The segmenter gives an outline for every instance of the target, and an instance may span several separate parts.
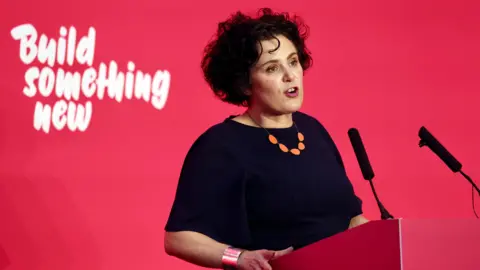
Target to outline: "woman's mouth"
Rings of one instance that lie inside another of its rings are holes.
[[[299,92],[299,91],[298,87],[292,87],[288,89],[284,92],[286,96],[290,98],[294,98],[298,96]]]

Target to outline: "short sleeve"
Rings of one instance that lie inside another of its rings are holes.
[[[319,121],[315,120],[317,124],[320,128],[321,133],[330,146],[330,147],[338,162],[345,174],[346,175],[346,168],[345,168],[343,160],[339,151],[333,139],[329,133],[326,129]],[[352,200],[351,207],[351,216],[354,217],[363,213],[363,208],[362,210],[363,203],[361,199],[357,196],[356,195],[353,189],[353,185],[350,183],[352,187],[352,193],[353,195],[351,199]],[[348,175],[347,177],[348,180]]]
[[[250,240],[250,236],[246,211],[244,175],[242,168],[238,165],[233,154],[228,152],[226,147],[222,145],[222,136],[213,130],[209,130],[200,136],[194,143],[187,154],[182,167],[174,200],[165,228],[166,231],[193,231],[206,235],[219,242],[229,245],[240,247],[247,245]]]

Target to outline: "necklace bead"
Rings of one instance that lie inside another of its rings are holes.
[[[294,148],[290,150],[291,153],[295,155],[300,155],[300,150],[295,148]]]
[[[278,140],[274,135],[270,134],[268,135],[268,139],[270,142],[271,143],[275,145],[278,144],[279,147],[281,151],[286,153],[289,152],[294,155],[300,155],[303,150],[305,149],[305,144],[303,143],[304,139],[304,135],[302,133],[298,132],[297,135],[299,141],[298,144],[297,148],[288,149],[288,147],[287,146],[283,144],[278,142]],[[269,133],[268,130],[267,133]]]
[[[278,141],[275,136],[274,136],[270,134],[268,137],[269,141],[273,144],[277,144],[278,142]]]
[[[306,147],[304,143],[303,144],[304,139],[304,135],[300,132],[299,133],[298,128],[294,121],[294,124],[297,130],[297,137],[299,142],[298,143],[297,148],[294,148],[290,149],[285,145],[281,143],[279,143],[277,138],[273,135],[268,132],[268,130],[267,130],[257,123],[249,113],[248,115],[252,120],[254,122],[259,126],[263,128],[267,133],[268,135],[268,139],[271,144],[276,145],[278,144],[278,146],[281,151],[286,153],[290,153],[297,156],[301,154],[301,151],[305,150]]]
[[[304,150],[305,148],[305,144],[301,142],[299,142],[298,145],[298,149],[300,150]]]
[[[302,133],[298,132],[297,136],[299,141],[302,142],[304,141],[304,135]]]

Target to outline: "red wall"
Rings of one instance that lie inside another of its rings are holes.
[[[424,124],[464,165],[465,172],[480,182],[480,169],[477,158],[480,148],[478,140],[480,103],[478,71],[480,67],[479,5],[473,1],[400,1],[398,5],[388,1],[250,1],[171,1],[30,1],[20,0],[1,2],[0,44],[2,56],[0,93],[0,270],[71,269],[196,269],[163,253],[163,229],[173,198],[179,172],[186,152],[195,138],[209,126],[240,110],[220,103],[213,96],[202,79],[199,64],[203,47],[215,31],[217,22],[236,10],[252,11],[263,5],[299,13],[312,28],[308,44],[314,56],[314,67],[306,75],[306,99],[303,110],[317,117],[328,128],[338,145],[357,193],[363,198],[366,217],[374,219],[379,217],[368,183],[363,180],[347,137],[347,128],[358,127],[377,176],[375,182],[381,199],[394,216],[408,218],[472,218],[471,187],[460,175],[455,175],[427,148],[418,148],[417,130]],[[159,69],[160,77],[147,99],[124,98],[119,102],[109,96],[73,99],[72,104],[91,104],[91,117],[83,132],[71,131],[68,125],[76,122],[62,116],[67,103],[60,102],[54,110],[55,120],[48,133],[35,129],[34,119],[41,120],[40,114],[34,117],[37,101],[52,106],[61,99],[55,96],[55,81],[51,80],[53,94],[47,97],[40,95],[50,85],[45,81],[41,92],[24,91],[26,72],[35,78],[35,66],[47,78],[60,70],[98,75],[103,62],[107,67],[114,60],[120,72],[127,73],[129,60],[135,64],[134,70],[153,76]],[[11,30],[22,24],[32,24],[38,33],[58,40],[61,27],[75,27],[78,41],[93,26],[95,35],[91,67],[86,63],[44,65],[37,60],[25,65],[20,56],[20,42],[12,36]]]

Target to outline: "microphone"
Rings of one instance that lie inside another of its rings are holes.
[[[380,211],[382,220],[390,219],[394,218],[386,209],[380,201],[374,187],[372,179],[373,179],[375,175],[372,168],[369,160],[364,146],[362,140],[358,131],[356,128],[350,128],[348,131],[348,135],[356,156],[358,162],[363,176],[365,180],[369,181],[371,188]]]
[[[432,151],[455,173],[459,172],[471,183],[473,187],[478,193],[480,196],[480,190],[478,187],[469,176],[465,174],[462,170],[462,164],[436,139],[423,125],[419,130],[418,136],[420,137],[419,147],[427,146]]]

